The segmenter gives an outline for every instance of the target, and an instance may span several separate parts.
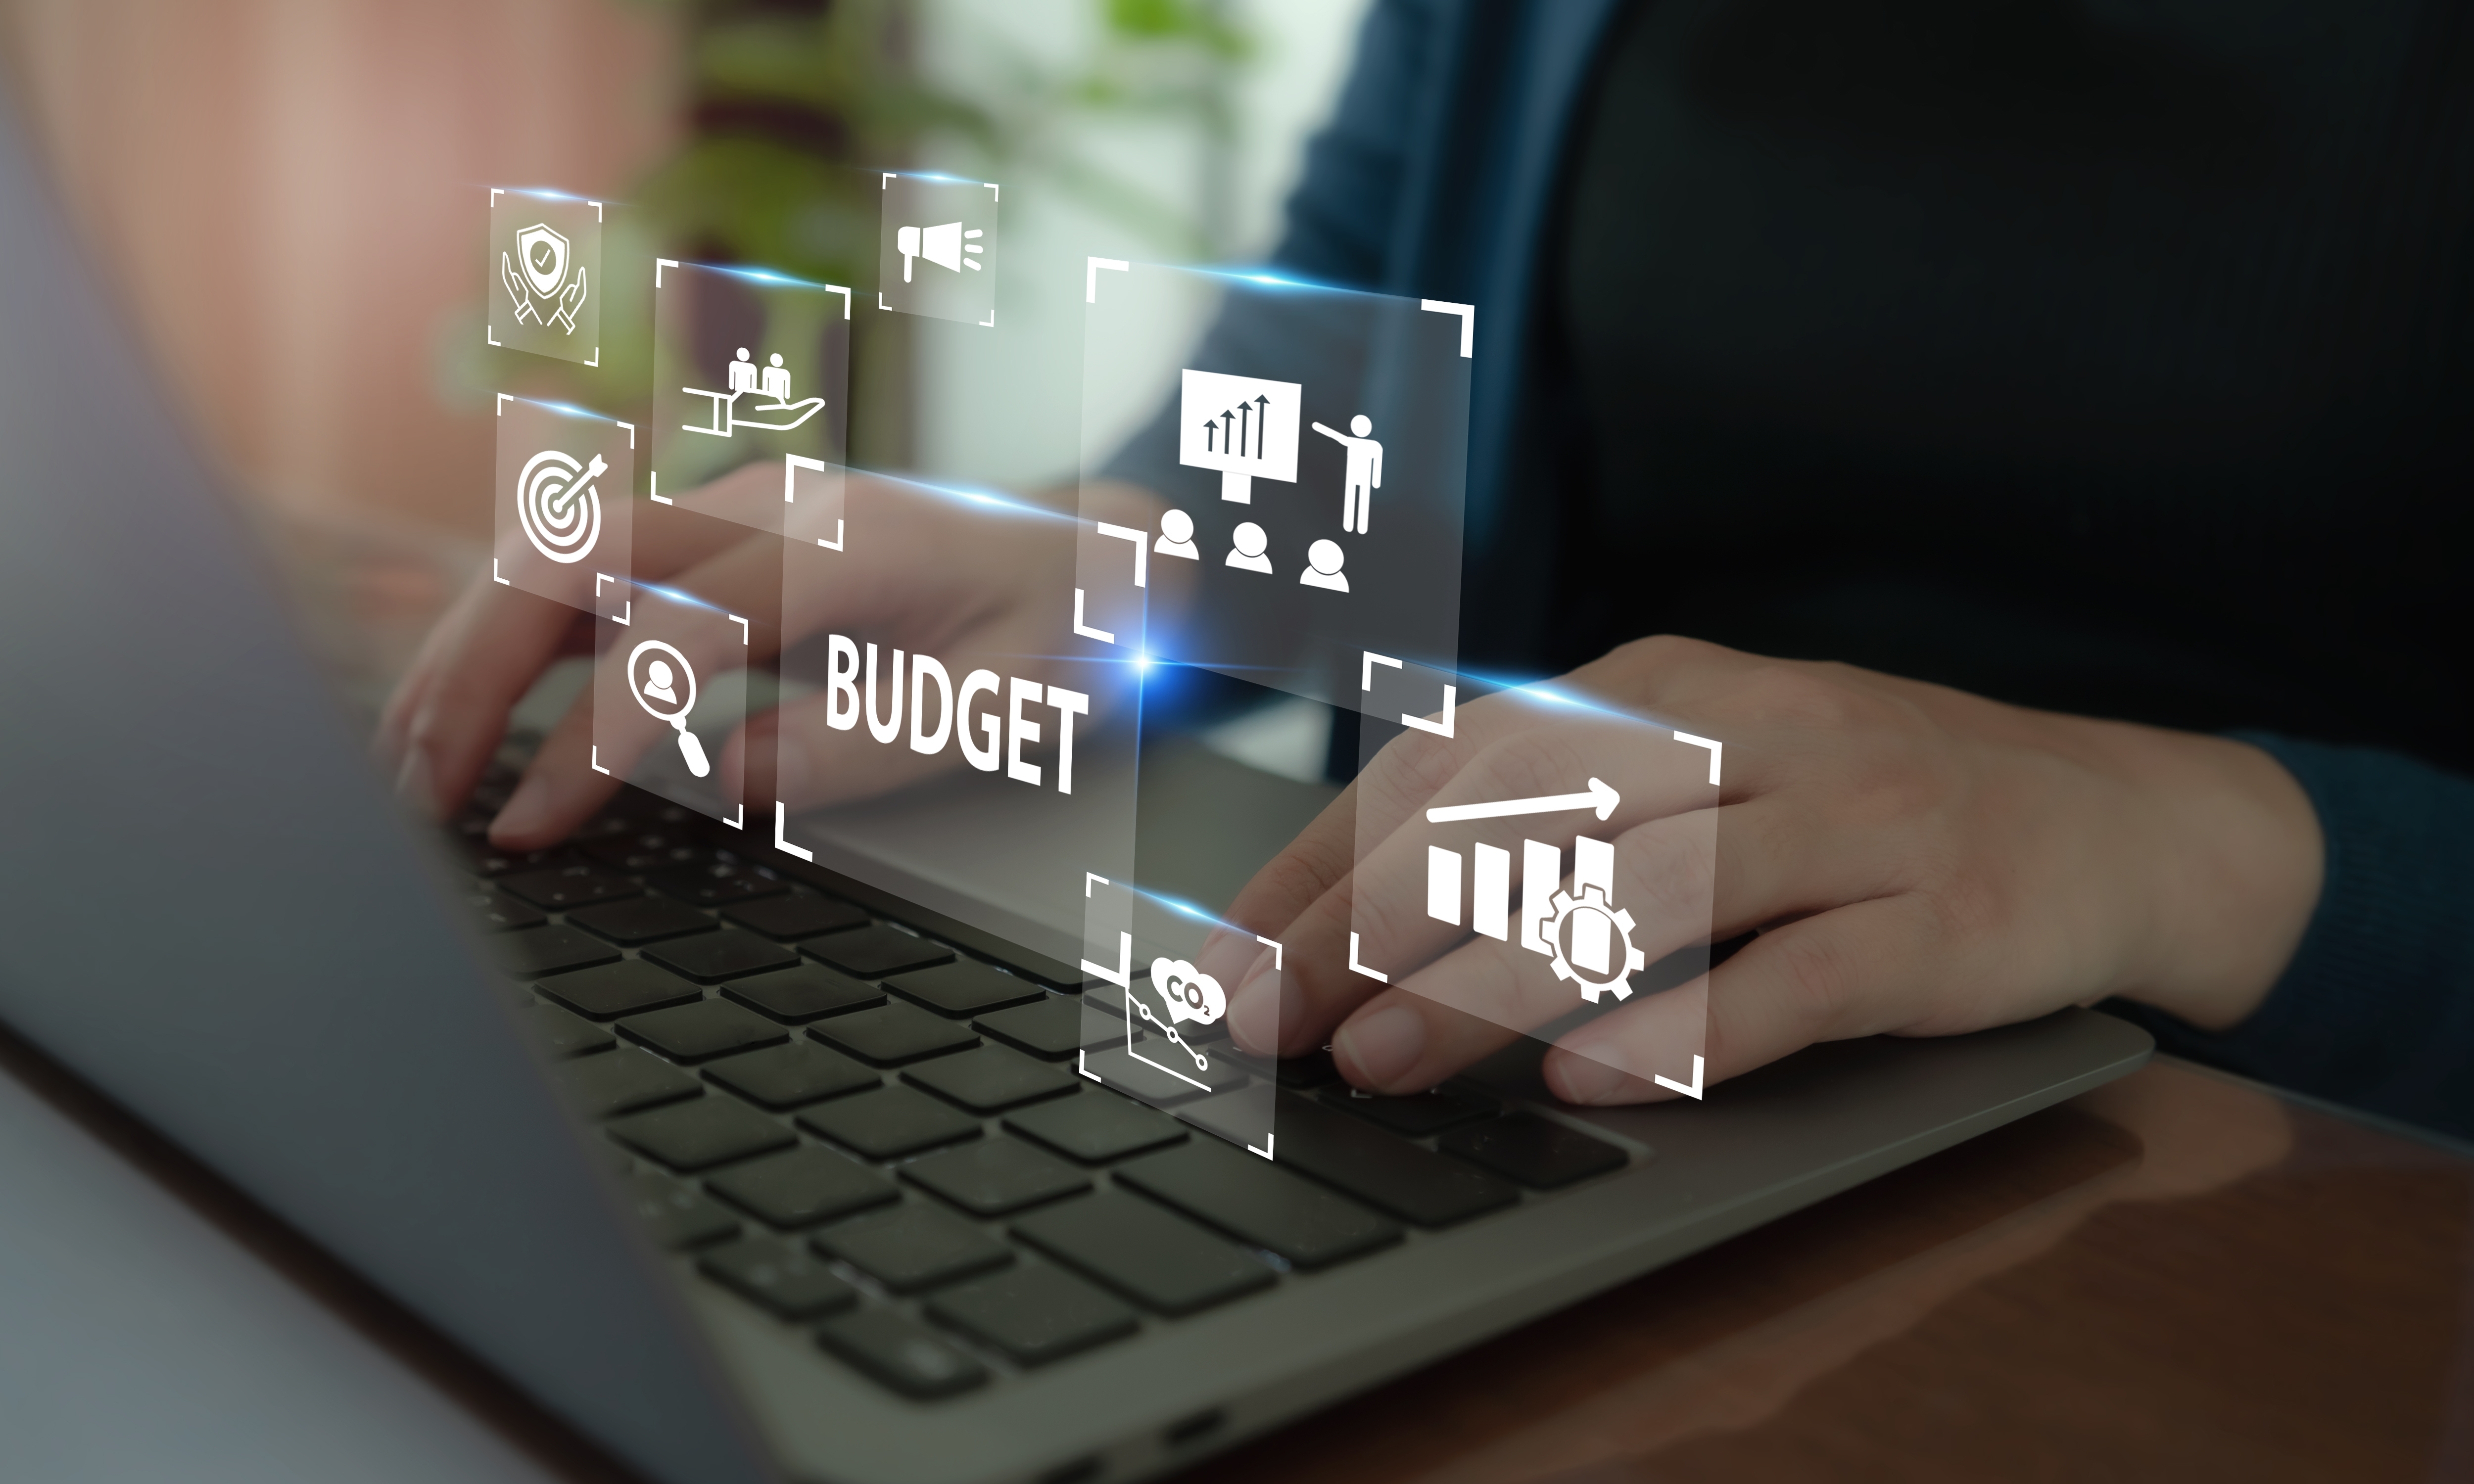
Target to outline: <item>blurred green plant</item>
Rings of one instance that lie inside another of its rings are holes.
[[[923,0],[672,0],[683,13],[690,132],[678,153],[653,172],[636,197],[657,233],[696,255],[757,263],[829,281],[868,282],[876,260],[876,170],[918,166],[932,150],[942,167],[1041,180],[1177,255],[1211,255],[1225,246],[1215,204],[1228,195],[1212,177],[1234,142],[1230,81],[1253,51],[1251,38],[1227,16],[1225,0],[1092,0],[1091,45],[1061,63],[982,36],[990,60],[966,95],[923,74],[916,61]],[[1185,125],[1195,132],[1204,163],[1202,186],[1185,203],[1095,160],[1076,141],[1095,117]]]

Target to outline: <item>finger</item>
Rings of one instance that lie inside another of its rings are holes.
[[[387,744],[398,758],[397,791],[415,806],[443,817],[466,798],[497,746],[513,707],[558,651],[572,628],[590,621],[571,608],[512,588],[492,586],[472,590],[432,636],[427,655],[395,717],[397,730]]]
[[[607,802],[647,749],[678,734],[668,724],[637,707],[615,708],[606,726],[595,729],[594,693],[611,686],[613,695],[629,691],[628,646],[613,645],[596,662],[591,684],[576,698],[529,764],[514,793],[490,826],[490,841],[503,850],[539,850],[563,839]],[[730,612],[757,606],[776,579],[779,544],[767,539],[735,539],[733,543],[674,581],[678,589]],[[693,672],[713,676],[742,667],[770,651],[779,632],[768,627],[744,633],[734,627],[700,626],[696,634],[680,635],[678,645]]]
[[[1695,1053],[1703,1057],[1704,1087],[1767,1064],[1814,1042],[1912,1028],[1936,981],[1953,971],[1949,940],[1920,897],[1901,896],[1853,903],[1762,934],[1702,980],[1645,999],[1574,1030],[1547,1054],[1543,1069],[1549,1088],[1568,1102],[1600,1105],[1650,1101],[1674,1095],[1653,1082],[1657,1074],[1686,1081]]]

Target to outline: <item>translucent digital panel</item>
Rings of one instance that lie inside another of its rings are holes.
[[[1081,873],[1123,877],[1131,872],[1138,701],[1135,667],[1119,657],[1073,654],[1067,610],[1075,519],[1032,503],[855,472],[848,480],[842,540],[830,546],[793,539],[782,542],[782,635],[775,836],[783,849],[989,930],[1058,961],[1074,961],[1082,930]]]
[[[1385,993],[1418,995],[1491,1022],[1505,1032],[1551,1040],[1649,1084],[1699,1097],[1703,1086],[1721,750],[1717,742],[1567,691],[1541,686],[1492,691],[1482,683],[1377,667],[1362,727],[1346,980],[1332,991],[1353,1002]],[[1452,706],[1377,711],[1439,685],[1448,687]]]
[[[1457,655],[1467,416],[1474,312],[1463,306],[1304,286],[1263,275],[1231,275],[1092,259],[1085,271],[1083,531],[1078,556],[1076,634],[1118,649],[1210,669],[1311,699],[1355,706],[1363,654],[1451,667]],[[1128,378],[1128,370],[1153,358],[1154,326],[1208,317],[1213,331],[1176,365]],[[1128,443],[1115,434],[1137,406],[1150,418]]]
[[[1084,1077],[1168,1112],[1269,1160],[1276,1160],[1276,1081],[1265,1062],[1240,1054],[1231,1041],[1226,1017],[1230,988],[1197,964],[1216,928],[1225,935],[1234,931],[1187,904],[1094,873],[1083,877],[1085,903],[1081,969],[1095,981],[1083,993],[1082,1036],[1076,1067]],[[1278,957],[1282,946],[1269,939],[1257,939],[1265,953]]]
[[[1000,184],[887,171],[882,175],[878,303],[883,309],[991,327],[996,323]]]
[[[604,203],[553,193],[494,187],[489,194],[488,344],[592,366],[600,365]]]
[[[811,284],[761,270],[713,267],[664,260],[656,264],[650,497],[807,541],[837,544],[847,443],[852,292],[847,287]]]
[[[594,666],[590,766],[731,826],[743,828],[745,813],[739,769],[725,767],[725,748],[747,720],[751,621],[676,588],[640,584],[630,586],[624,612],[596,625],[599,658]]]
[[[497,397],[496,517],[492,575],[496,581],[598,615],[624,615],[632,556],[634,426],[570,407],[542,403],[502,394]]]

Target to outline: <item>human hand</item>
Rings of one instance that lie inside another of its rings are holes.
[[[731,656],[689,654],[691,666],[729,669],[829,629],[856,629],[967,667],[992,661],[1007,673],[1050,679],[1075,561],[1070,518],[1029,506],[997,508],[958,500],[903,482],[852,473],[844,483],[847,528],[869,555],[838,568],[832,584],[798,584],[783,598],[780,624]],[[402,796],[441,815],[461,803],[486,766],[514,706],[553,658],[593,652],[594,619],[570,608],[484,580],[463,596],[432,634],[383,712],[376,746]],[[778,500],[779,473],[769,465],[749,465],[678,499],[677,506],[635,509],[634,576],[683,590],[733,612],[769,612],[784,583],[780,538],[704,517],[726,513],[755,518],[755,507]],[[826,726],[823,695],[753,717],[721,749],[722,782],[737,793],[754,786],[799,807],[882,793],[957,759],[868,745]],[[490,832],[500,849],[538,849],[563,838],[606,802],[636,754],[667,734],[652,717],[625,716],[623,736],[595,738],[589,693],[557,723]],[[1127,486],[1087,491],[1088,504],[1148,526],[1153,501]],[[594,683],[624,686],[623,652],[600,659]],[[608,776],[584,766],[588,744],[598,745]]]
[[[1545,1057],[1547,1085],[1573,1103],[1631,1103],[1664,1096],[1649,1077],[1703,1053],[1713,1083],[1818,1041],[1874,1034],[1958,1034],[2122,993],[2210,1028],[2231,1026],[2254,1009],[2291,957],[2319,892],[2323,847],[2314,810],[2289,774],[2260,750],[2219,738],[2029,710],[1843,665],[1778,661],[1664,636],[1631,643],[1556,682],[1555,688],[1621,711],[1652,714],[1725,743],[1726,767],[1714,808],[1686,754],[1642,747],[1643,726],[1499,694],[1461,707],[1452,739],[1407,731],[1240,895],[1200,963],[1234,990],[1227,1021],[1241,1045],[1293,1056],[1328,1041],[1351,1083],[1387,1093],[1425,1089],[1576,1004],[1567,991],[1546,996],[1517,946],[1463,934],[1423,915],[1425,806],[1577,790],[1596,776],[1623,796],[1613,819],[1589,832],[1615,843],[1615,901],[1633,903],[1648,958],[1698,942],[1759,934],[1704,978],[1627,1004],[1570,1032]],[[1363,930],[1362,962],[1395,966],[1388,988],[1346,969],[1351,926]],[[1282,940],[1287,971],[1277,974],[1251,933]]]

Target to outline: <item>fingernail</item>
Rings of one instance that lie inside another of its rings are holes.
[[[502,848],[528,848],[536,843],[534,837],[546,830],[553,811],[555,790],[546,776],[533,774],[524,778],[507,803],[492,822],[489,832],[491,841]]]
[[[1585,1054],[1564,1048],[1550,1056],[1544,1071],[1545,1079],[1556,1095],[1565,1102],[1587,1105],[1603,1103],[1613,1098],[1629,1079],[1624,1071]]]
[[[1410,1071],[1421,1055],[1427,1036],[1423,1017],[1403,1005],[1393,1005],[1345,1024],[1334,1040],[1333,1050],[1354,1067],[1357,1075],[1350,1080],[1366,1086],[1386,1089]]]
[[[408,750],[395,778],[395,791],[399,800],[425,815],[435,818],[439,812],[432,771],[426,751],[417,747]]]
[[[1295,1022],[1294,1017],[1301,1013],[1301,1002],[1294,1005],[1284,993],[1283,976],[1273,967],[1273,953],[1264,947],[1229,998],[1226,1018],[1230,1033],[1243,1049],[1261,1055],[1278,1055],[1282,1024]]]

